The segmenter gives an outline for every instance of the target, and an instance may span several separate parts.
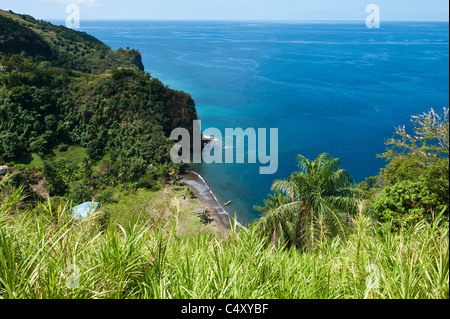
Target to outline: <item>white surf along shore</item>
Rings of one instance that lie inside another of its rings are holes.
[[[180,176],[183,183],[191,187],[200,200],[204,202],[213,217],[220,228],[231,229],[233,222],[241,229],[247,230],[247,228],[245,227],[236,220],[232,218],[230,214],[226,211],[220,203],[215,195],[211,190],[204,179],[201,175],[189,169],[185,174]]]

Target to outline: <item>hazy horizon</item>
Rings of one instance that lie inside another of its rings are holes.
[[[130,1],[116,0],[25,0],[13,2],[4,0],[0,0],[0,8],[22,14],[27,14],[41,20],[65,20],[68,15],[65,8],[70,4],[77,4],[80,9],[81,20],[94,21],[138,20],[189,21],[284,21],[288,22],[309,21],[363,21],[367,18],[366,7],[372,3],[379,6],[381,14],[381,21],[444,22],[449,22],[449,3],[445,0],[432,0],[425,2],[421,0],[400,0],[396,1],[382,0],[362,2],[358,0],[323,0],[311,2],[304,0],[280,0],[276,2],[269,0],[229,0],[225,2],[217,0],[167,0],[163,2],[151,0],[134,0]]]

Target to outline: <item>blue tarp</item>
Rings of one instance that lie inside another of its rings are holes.
[[[79,205],[73,208],[72,209],[72,210],[74,214],[74,218],[78,219],[82,219],[95,212],[98,207],[98,203],[96,202],[86,202],[84,203]]]

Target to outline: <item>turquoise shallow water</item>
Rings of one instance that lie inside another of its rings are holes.
[[[236,213],[239,221],[246,224],[258,218],[258,214],[251,209],[254,204],[261,203],[274,179],[285,178],[296,169],[295,160],[298,153],[313,158],[325,151],[341,159],[344,166],[358,182],[369,176],[375,175],[385,162],[375,157],[384,151],[384,139],[391,137],[395,126],[409,123],[411,115],[425,112],[433,106],[437,111],[449,105],[449,34],[448,23],[385,22],[380,29],[367,29],[364,23],[266,23],[230,22],[194,22],[114,21],[104,22],[82,21],[82,30],[94,35],[115,49],[121,47],[129,47],[141,50],[146,70],[172,88],[183,90],[192,94],[203,122],[203,128],[214,127],[221,129],[238,127],[279,128],[279,169],[275,175],[259,175],[259,165],[237,164],[198,165],[194,168],[201,174],[221,202],[232,200],[233,204],[227,208],[230,214]]]

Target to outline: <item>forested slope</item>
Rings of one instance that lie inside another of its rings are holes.
[[[111,176],[108,180],[135,181],[146,175],[149,167],[156,168],[171,165],[169,150],[174,143],[168,138],[170,131],[177,127],[192,128],[192,120],[197,118],[194,101],[189,94],[171,89],[142,70],[141,56],[138,51],[121,49],[114,51],[97,39],[89,35],[25,16],[0,10],[0,162],[12,164],[27,154],[35,154],[44,159],[55,150],[65,151],[72,144],[86,149],[93,165],[108,153],[113,155],[102,169],[102,176]]]

